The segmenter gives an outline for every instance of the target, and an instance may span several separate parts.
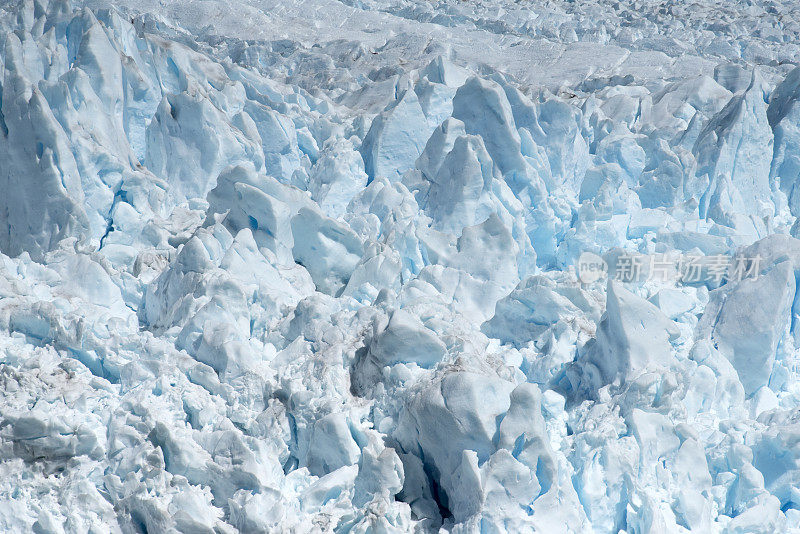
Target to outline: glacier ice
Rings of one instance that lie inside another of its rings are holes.
[[[90,0],[9,0],[0,3],[0,530],[4,532],[364,533],[681,532],[755,533],[800,532],[800,294],[800,67],[800,28],[792,1],[667,3],[372,0],[349,2]],[[608,269],[587,280],[578,265],[588,252]]]

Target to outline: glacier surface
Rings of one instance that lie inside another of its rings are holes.
[[[520,533],[800,533],[800,66],[800,15],[792,0],[738,0],[733,2],[428,0],[205,0],[8,0],[0,9],[0,531],[47,533]]]

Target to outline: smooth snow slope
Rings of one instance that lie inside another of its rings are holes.
[[[1,532],[299,532],[599,532],[800,532],[800,296],[800,188],[800,69],[796,68],[800,14],[793,2],[523,2],[415,1],[197,2],[27,0],[1,3],[0,34],[0,528]],[[676,266],[688,261],[697,277],[620,276],[631,255]],[[577,271],[591,251],[616,268],[611,280]]]

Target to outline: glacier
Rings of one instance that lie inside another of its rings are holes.
[[[230,0],[2,0],[0,15],[0,531],[11,533],[519,533],[800,533],[800,21],[793,0],[662,2],[461,0]]]

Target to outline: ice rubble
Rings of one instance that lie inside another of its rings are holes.
[[[159,15],[72,6],[67,0],[26,0],[3,4],[0,100],[0,528],[5,532],[530,532],[800,532],[797,363],[800,263],[798,207],[800,69],[763,60],[790,51],[797,23],[767,27],[758,16],[708,26],[694,42],[694,52],[719,64],[699,75],[679,61],[662,81],[628,64],[630,74],[585,76],[556,92],[472,61],[456,38],[451,51],[430,45],[403,64],[389,64],[396,47],[409,52],[417,41],[401,34],[376,51],[346,40],[308,46],[288,38],[245,42],[201,32],[193,36]],[[614,55],[601,16],[606,4],[569,12],[551,6],[523,25],[521,9],[477,2],[472,12],[445,2],[437,9],[407,1],[382,8],[395,18],[580,44],[597,38]],[[719,283],[579,281],[573,265],[583,251],[614,257],[622,252],[728,254],[746,261],[759,256],[758,277]],[[651,51],[674,56],[682,8],[676,5],[652,18],[646,13],[612,38],[641,58]],[[756,28],[736,56],[726,39]],[[645,37],[657,22],[663,39]]]

